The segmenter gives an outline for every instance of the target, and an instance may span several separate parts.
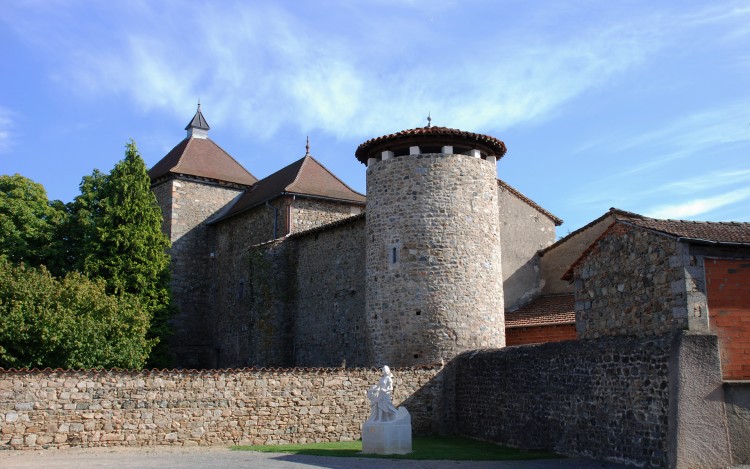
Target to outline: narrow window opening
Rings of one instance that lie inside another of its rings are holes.
[[[413,357],[415,359],[419,358],[419,354],[414,354]]]
[[[245,285],[244,282],[240,282],[239,284],[237,296],[238,299],[242,299],[244,296],[244,289]]]
[[[394,247],[392,249],[392,262],[393,264],[397,263],[397,249],[398,248]]]
[[[419,316],[421,315],[421,310],[416,310],[416,315]]]

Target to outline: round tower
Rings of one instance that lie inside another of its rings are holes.
[[[428,126],[404,131],[370,140],[360,145],[356,152],[357,159],[367,165],[366,248],[366,313],[370,337],[369,352],[371,363],[404,366],[430,364],[449,359],[466,350],[505,346],[496,162],[506,151],[504,143],[492,137],[449,128]]]

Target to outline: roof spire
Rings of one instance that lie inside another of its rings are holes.
[[[432,113],[428,112],[428,116],[427,119],[428,123],[427,128],[430,128],[431,126],[431,119],[432,121],[430,114]]]
[[[305,156],[311,156],[310,153],[310,149],[309,136],[307,136],[306,145],[306,151]]]
[[[188,138],[207,138],[207,133],[210,128],[201,111],[200,99],[199,99],[196,113],[190,122],[185,128]]]

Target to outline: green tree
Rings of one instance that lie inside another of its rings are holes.
[[[156,340],[146,338],[151,316],[134,294],[108,295],[103,280],[92,281],[78,273],[72,272],[58,280],[43,266],[36,268],[20,264],[16,266],[0,255],[0,367],[11,368],[53,367],[70,368],[116,367],[134,369],[142,368]]]
[[[148,337],[159,340],[150,364],[165,367],[168,363],[166,340],[169,334],[168,320],[172,312],[169,290],[169,272],[170,260],[167,250],[170,243],[161,230],[162,215],[150,186],[150,180],[146,166],[132,140],[126,146],[125,158],[116,164],[107,176],[97,171],[82,180],[81,193],[71,205],[70,215],[73,227],[70,231],[76,247],[72,256],[74,264],[90,278],[102,278],[106,283],[108,293],[117,295],[126,293],[136,295],[153,318]]]
[[[45,189],[42,185],[20,175],[14,175],[0,175],[0,254],[4,254],[13,262],[23,262],[29,265],[36,266],[43,264],[57,264],[58,260],[54,241],[56,231],[65,218],[65,209],[60,201],[49,203]]]

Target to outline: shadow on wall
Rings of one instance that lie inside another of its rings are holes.
[[[532,258],[527,261],[503,281],[503,289],[505,301],[504,307],[506,311],[513,311],[529,303],[541,293],[544,286],[540,274],[540,257],[536,253]],[[528,288],[531,285],[536,287],[532,289]],[[505,278],[505,271],[503,273]],[[571,287],[570,291],[573,291]]]

